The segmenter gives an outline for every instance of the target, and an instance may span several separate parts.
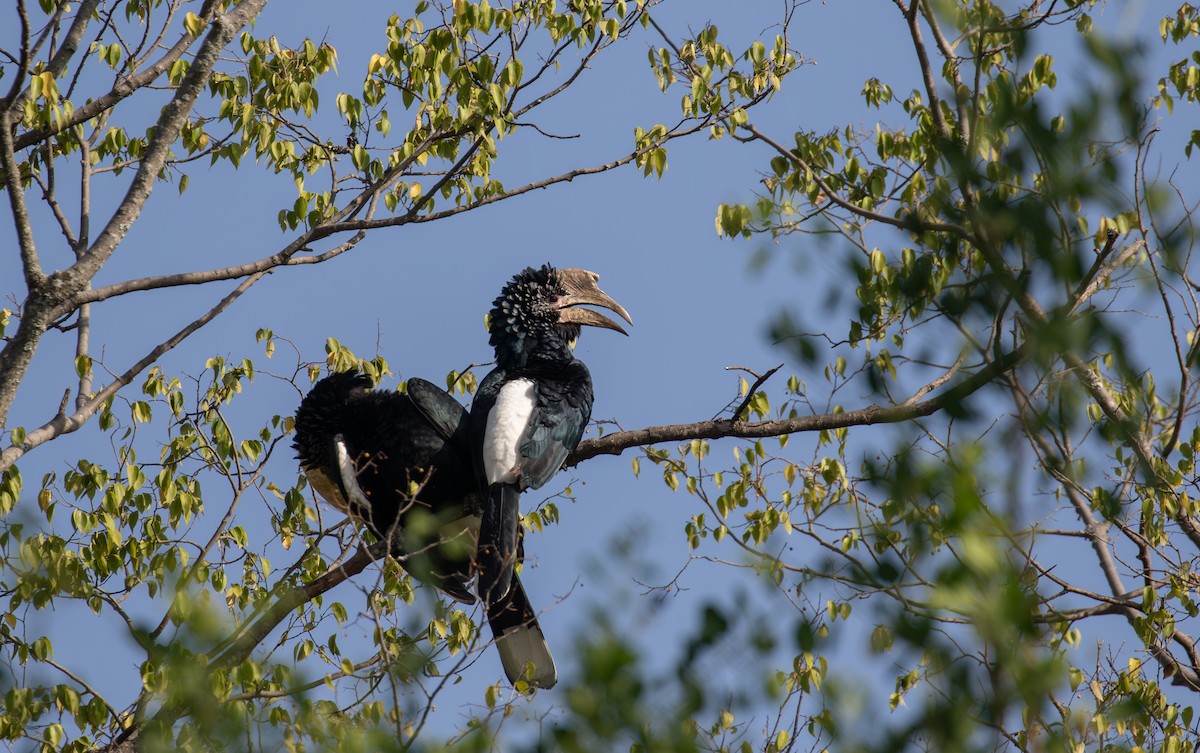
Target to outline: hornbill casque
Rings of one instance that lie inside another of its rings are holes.
[[[480,383],[471,411],[477,462],[486,484],[483,514],[478,537],[477,563],[478,593],[486,605],[502,604],[521,588],[513,568],[522,555],[519,504],[520,491],[540,488],[554,476],[578,444],[591,415],[593,390],[589,369],[574,356],[570,346],[585,325],[612,329],[627,335],[622,327],[598,312],[578,306],[593,305],[609,309],[632,325],[628,312],[599,288],[597,274],[582,269],[556,269],[547,264],[538,269],[528,268],[511,279],[494,302],[489,321],[490,341],[495,350],[496,366]]]
[[[408,379],[406,393],[373,390],[369,377],[344,371],[321,379],[303,400],[296,414],[294,446],[312,487],[331,504],[362,522],[380,539],[389,541],[389,551],[415,578],[435,586],[457,601],[471,605],[476,601],[468,586],[473,570],[483,481],[476,471],[469,414],[449,394],[425,380]],[[486,603],[486,611],[506,675],[512,684],[523,678],[535,687],[550,688],[557,680],[554,661],[521,583],[516,580],[506,598]]]

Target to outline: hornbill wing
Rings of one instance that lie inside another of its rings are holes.
[[[505,428],[510,436],[515,429],[523,433],[524,427],[504,425],[498,419],[498,411],[503,410],[510,401],[500,402],[501,392],[509,381],[505,369],[498,367],[485,377],[479,386],[471,409],[474,453],[477,476],[481,481],[484,500],[476,551],[477,591],[486,605],[501,604],[510,587],[519,526],[519,496],[518,477],[511,472],[516,462],[515,439],[511,435],[502,460],[497,457],[496,438],[498,428]]]
[[[321,492],[325,498],[337,507],[341,501],[345,503],[340,509],[361,519],[370,519],[372,508],[370,498],[359,483],[360,473],[371,473],[374,461],[363,453],[356,459],[352,456],[343,436],[339,433],[331,439],[332,467],[337,469],[337,482],[341,496],[340,500],[334,501],[325,493]],[[467,585],[467,577],[461,572],[437,563],[414,570],[406,544],[403,525],[398,524],[386,532],[392,553],[403,566],[421,579],[431,583],[458,602],[468,605],[474,604],[476,600]],[[441,537],[451,539],[472,534],[468,529],[469,525],[460,520],[447,522],[438,533]],[[309,474],[318,473],[325,474],[319,469]],[[314,488],[318,483],[313,478]]]
[[[465,408],[446,391],[425,380],[413,377],[407,380],[407,393],[415,406],[434,429],[448,442],[465,457],[471,457],[471,437],[470,418]]]
[[[561,468],[567,457],[578,445],[591,414],[591,391],[580,391],[576,382],[556,381],[535,381],[536,400],[525,438],[520,447],[520,472],[524,487],[536,489],[546,484]]]
[[[533,367],[510,371],[496,367],[480,384],[471,412],[473,417],[473,440],[479,476],[489,485],[500,483],[519,483],[520,488],[540,488],[552,478],[578,444],[591,414],[593,391],[588,370],[582,362],[576,361],[551,373],[546,367]]]
[[[488,418],[495,406],[501,388],[506,379],[506,373],[504,369],[497,367],[487,374],[477,388],[470,412],[471,421],[470,428],[476,476],[480,481],[481,488],[485,490],[488,484],[486,464],[484,457],[483,449],[487,441],[487,430]]]
[[[378,537],[391,539],[391,552],[417,579],[433,584],[458,601],[471,605],[475,600],[467,586],[474,535],[466,518],[468,507],[477,507],[478,487],[471,458],[468,415],[452,397],[427,382],[417,379],[416,397],[371,389],[371,379],[351,371],[329,375],[314,385],[297,410],[294,445],[311,484],[331,504],[366,524]],[[422,480],[430,470],[433,475],[415,500],[406,495],[412,482]],[[472,544],[463,544],[468,535]]]

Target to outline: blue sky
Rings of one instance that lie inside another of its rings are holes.
[[[583,178],[441,222],[373,232],[356,250],[327,264],[279,270],[163,362],[166,372],[198,373],[208,355],[252,356],[260,370],[290,374],[296,357],[282,344],[272,360],[263,359],[253,333],[262,326],[295,343],[302,361],[321,361],[325,339],[334,336],[361,356],[383,354],[399,377],[420,376],[439,383],[447,371],[491,359],[482,319],[504,280],[526,265],[545,263],[596,270],[603,288],[629,310],[635,322],[628,338],[605,331],[586,331],[576,350],[592,371],[597,395],[594,416],[631,428],[712,418],[736,395],[737,378],[727,365],[764,371],[788,359],[766,336],[767,324],[782,306],[797,306],[836,332],[845,326],[822,319],[828,288],[844,263],[835,246],[797,235],[780,241],[719,239],[712,223],[720,202],[749,201],[770,155],[763,148],[698,138],[673,143],[663,179],[646,179],[634,168]],[[598,458],[570,472],[577,503],[560,503],[562,523],[527,541],[527,588],[536,605],[547,607],[542,625],[568,676],[571,642],[602,611],[627,630],[640,632],[664,667],[693,611],[736,579],[722,566],[695,561],[678,582],[683,591],[664,602],[643,595],[641,583],[666,584],[689,559],[682,526],[699,509],[693,497],[666,489],[647,462],[640,482],[632,478],[629,453],[619,458]],[[858,92],[866,78],[880,76],[900,94],[916,85],[914,60],[892,4],[828,3],[803,5],[791,30],[792,44],[809,63],[786,80],[782,95],[752,112],[752,121],[786,141],[795,129],[822,131],[848,124],[870,128],[878,116],[864,107]],[[263,256],[285,245],[274,215],[295,197],[291,182],[244,164],[240,171],[194,169],[187,194],[161,185],[101,284],[145,273],[200,269]],[[608,161],[629,148],[634,128],[676,118],[679,93],[661,94],[646,63],[646,49],[659,43],[650,31],[641,33],[600,59],[578,87],[537,121],[543,129],[581,138],[554,142],[525,131],[502,141],[497,171],[509,187],[580,165]],[[332,90],[358,91],[368,56],[382,46],[382,19],[409,6],[363,0],[350,13],[330,12],[328,2],[273,2],[256,27],[256,34],[276,33],[285,43],[325,38],[339,50],[339,74],[325,83],[322,120],[336,122]],[[134,294],[96,307],[95,328],[107,362],[118,368],[211,305],[226,289],[205,287]],[[783,3],[693,1],[667,3],[654,17],[676,37],[713,19],[727,44],[738,50],[760,35],[770,37]],[[71,378],[69,337],[48,336],[8,423],[35,427],[51,416]],[[77,458],[104,451],[106,440],[93,426],[39,449],[19,463],[29,488],[48,470],[62,471]],[[298,396],[286,389],[256,390],[253,406],[240,401],[245,425],[294,410]],[[499,661],[488,651],[465,676],[465,700],[501,676]],[[54,628],[64,662],[96,645],[60,625]],[[120,687],[136,675],[115,651],[96,684]],[[1120,18],[1106,17],[1117,28],[1155,28],[1144,4],[1130,3]],[[12,253],[0,258],[0,296],[16,289],[20,278]],[[294,479],[295,467],[286,455],[274,463],[285,484]],[[346,583],[332,597],[361,608],[361,600]],[[760,250],[772,258],[763,271],[752,272],[747,260]],[[631,555],[612,562],[613,541],[630,539]],[[436,724],[447,730],[460,719],[451,703]],[[796,366],[789,363],[771,384],[779,389]],[[727,443],[713,448],[716,461],[730,457]]]

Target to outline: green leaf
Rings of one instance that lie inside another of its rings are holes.
[[[195,37],[199,36],[205,24],[203,20],[193,12],[187,12],[185,16],[184,23],[185,28],[190,36]]]

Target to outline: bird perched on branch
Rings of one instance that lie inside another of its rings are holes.
[[[478,593],[486,605],[501,603],[518,587],[513,568],[521,556],[519,497],[523,489],[537,489],[548,482],[579,443],[592,411],[593,389],[589,370],[573,355],[570,345],[579,336],[582,326],[597,326],[627,334],[620,325],[597,312],[579,306],[594,305],[611,310],[632,325],[628,312],[598,287],[598,274],[580,269],[557,270],[547,264],[539,269],[529,268],[513,277],[493,304],[489,320],[490,341],[495,350],[497,366],[481,381],[471,411],[476,457],[487,486],[477,549]]]
[[[473,574],[483,479],[476,474],[469,413],[445,391],[422,379],[408,379],[406,393],[372,390],[370,378],[349,371],[330,375],[318,382],[303,400],[296,414],[294,446],[311,485],[328,502],[363,523],[376,537],[389,542],[389,551],[415,578],[433,585],[460,602],[471,605],[475,600],[467,584]],[[532,608],[518,580],[505,598],[487,603],[487,614],[509,682],[525,679],[537,687],[549,688],[557,682],[554,662]]]

